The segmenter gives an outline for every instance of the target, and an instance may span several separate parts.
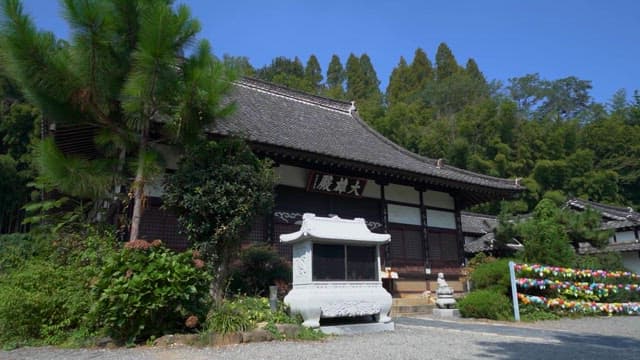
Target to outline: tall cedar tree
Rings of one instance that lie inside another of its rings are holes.
[[[327,95],[332,98],[339,99],[344,99],[345,95],[344,90],[344,84],[346,76],[345,71],[339,57],[335,53],[332,57],[328,67],[326,77],[327,91]]]
[[[441,43],[438,47],[436,54],[436,80],[441,81],[449,77],[458,72],[459,66],[451,50],[445,43]]]
[[[411,64],[412,82],[412,88],[415,90],[423,89],[425,87],[426,83],[432,80],[434,76],[433,65],[426,54],[423,49],[419,48],[414,52],[414,57]]]
[[[346,96],[352,101],[366,98],[366,90],[364,76],[360,63],[359,59],[353,53],[349,55],[347,60],[345,69],[346,87]]]
[[[305,71],[305,78],[309,91],[316,94],[319,94],[322,87],[322,82],[323,78],[322,71],[320,65],[316,56],[312,54],[309,58],[306,64]]]
[[[60,155],[55,145],[42,148],[50,151],[49,158],[56,160],[55,172],[47,173],[50,162],[41,161],[41,175],[49,177],[51,185],[75,183],[78,188],[83,178],[92,179],[107,177],[110,181],[97,181],[95,198],[114,198],[121,180],[131,176],[125,163],[131,159],[135,179],[129,188],[134,200],[130,239],[137,239],[146,182],[151,181],[152,169],[160,168],[158,156],[152,147],[155,142],[189,143],[199,135],[203,126],[231,108],[218,106],[220,98],[230,86],[229,75],[224,68],[212,55],[209,42],[202,40],[193,48],[200,26],[184,5],[174,6],[166,0],[110,1],[64,0],[63,9],[71,31],[70,41],[58,41],[51,32],[39,31],[18,0],[3,0],[0,45],[7,73],[52,124],[91,124],[101,130],[94,140],[101,159],[114,155],[105,149],[116,149],[117,163],[108,167],[91,165],[96,162],[83,159],[73,160],[70,155]],[[151,139],[152,126],[156,130],[157,138]]]
[[[400,57],[399,63],[393,70],[390,76],[388,85],[386,91],[386,97],[389,108],[398,102],[405,102],[405,97],[409,94],[410,78],[410,74],[411,70],[408,66],[404,58],[405,57]]]

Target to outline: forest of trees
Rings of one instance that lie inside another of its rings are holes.
[[[344,64],[337,55],[333,55],[326,71],[322,71],[317,56],[311,55],[305,64],[298,58],[276,57],[271,64],[255,69],[246,57],[225,57],[224,61],[244,74],[299,90],[341,100],[355,100],[360,116],[382,134],[413,152],[433,158],[443,158],[448,164],[486,174],[506,178],[520,178],[528,190],[521,199],[512,203],[513,210],[521,212],[531,211],[542,198],[549,198],[559,203],[568,197],[578,197],[604,203],[631,206],[640,205],[640,95],[637,91],[631,96],[624,90],[617,91],[607,103],[598,103],[590,96],[591,82],[571,76],[559,79],[544,79],[538,74],[528,74],[508,80],[506,84],[486,79],[475,60],[470,58],[462,66],[447,45],[442,42],[437,49],[433,62],[423,49],[417,48],[411,62],[401,57],[392,72],[385,92],[380,91],[380,81],[369,56],[351,54]],[[497,204],[489,204],[476,210],[495,213],[499,210]]]
[[[386,137],[416,153],[433,158],[441,158],[451,165],[489,175],[508,178],[519,178],[528,190],[519,200],[511,202],[512,212],[530,212],[542,198],[549,198],[560,204],[566,197],[578,197],[604,203],[637,207],[640,203],[640,96],[637,91],[633,95],[619,89],[607,103],[596,103],[590,95],[591,82],[571,76],[559,79],[545,79],[536,74],[528,74],[508,80],[506,84],[487,80],[474,59],[469,59],[462,66],[447,45],[442,42],[431,59],[423,49],[417,48],[411,62],[401,57],[392,72],[384,93],[380,88],[380,81],[369,56],[351,54],[344,63],[337,55],[333,55],[325,72],[316,56],[312,55],[304,62],[298,58],[276,57],[271,64],[255,69],[246,57],[225,56],[221,61],[239,73],[330,98],[355,101],[361,117]],[[0,186],[2,224],[0,232],[16,230],[20,220],[11,218],[30,196],[26,185],[33,177],[29,144],[32,138],[40,136],[39,115],[35,107],[29,104],[7,77],[2,76],[0,116],[0,170],[3,174]],[[478,207],[473,210],[497,214],[500,210],[498,203]]]

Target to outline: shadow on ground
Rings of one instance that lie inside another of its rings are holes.
[[[483,358],[510,359],[600,359],[604,360],[615,359],[640,359],[640,340],[617,336],[612,336],[585,334],[554,333],[551,337],[546,337],[540,342],[521,341],[516,339],[497,342],[491,341],[481,341],[476,343],[484,350],[474,355]]]

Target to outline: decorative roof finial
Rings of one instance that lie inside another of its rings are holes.
[[[522,178],[518,177],[516,177],[515,180],[515,185],[517,186],[521,185],[519,183]]]
[[[443,163],[444,159],[440,158],[436,161],[436,166],[437,168],[441,168],[444,164]]]
[[[349,112],[350,114],[354,112],[355,111],[356,111],[355,101],[351,101],[351,105],[349,109]]]

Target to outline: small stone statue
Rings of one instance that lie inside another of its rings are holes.
[[[439,308],[449,308],[454,306],[456,302],[453,296],[454,290],[448,286],[443,273],[438,273],[437,281],[438,285],[436,292],[437,297],[436,304]]]

